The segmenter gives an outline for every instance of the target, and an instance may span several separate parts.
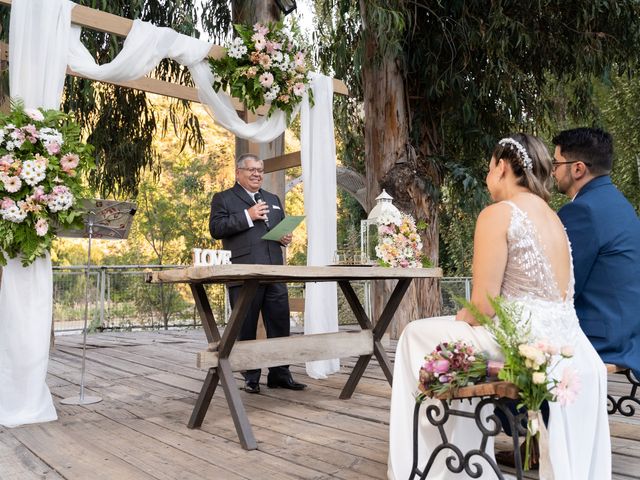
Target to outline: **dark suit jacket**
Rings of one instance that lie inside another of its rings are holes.
[[[260,239],[268,230],[265,222],[261,220],[254,221],[254,226],[250,228],[244,211],[256,204],[243,188],[237,182],[232,188],[216,194],[212,197],[209,228],[213,239],[222,239],[223,249],[232,251],[231,262],[235,264],[268,264],[283,265],[283,258],[281,243]],[[269,207],[268,219],[271,228],[281,221],[285,215],[279,197],[265,190],[259,189],[260,194]]]
[[[604,361],[632,368],[640,374],[640,221],[632,206],[612,183],[609,176],[601,176],[592,180],[581,189],[574,200],[561,208],[558,213],[567,231],[572,247],[575,278],[575,305],[582,328]]]

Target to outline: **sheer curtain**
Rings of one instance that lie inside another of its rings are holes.
[[[71,25],[71,11],[75,4],[67,0],[13,0],[11,9],[9,66],[10,92],[13,99],[21,98],[27,107],[59,108],[67,64],[78,73],[107,81],[134,80],[147,74],[164,58],[172,58],[190,68],[200,98],[216,121],[238,136],[258,143],[272,141],[285,131],[286,125],[284,113],[277,112],[269,118],[247,123],[238,116],[228,96],[222,92],[214,93],[207,58],[211,44],[139,20],[135,21],[119,55],[108,64],[98,66],[80,40],[81,28]],[[50,259],[47,255],[28,267],[22,267],[18,258],[4,268],[0,295],[0,424],[9,426],[56,419],[56,414],[45,382],[52,306],[52,280]],[[314,80],[315,108],[310,108],[307,99],[301,104],[302,156],[310,258],[310,264],[327,264],[336,245],[335,144],[333,133],[331,81],[318,74]],[[309,306],[305,310],[306,328],[310,332],[318,333],[337,330],[337,308],[334,303],[336,286],[320,284],[307,290]],[[309,373],[314,376],[321,377],[338,369],[337,361],[312,362]],[[25,358],[24,351],[30,351],[30,358]],[[327,316],[327,301],[331,303]]]

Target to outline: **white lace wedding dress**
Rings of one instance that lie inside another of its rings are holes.
[[[541,246],[540,235],[524,211],[511,202],[506,202],[512,206],[512,216],[507,236],[508,258],[501,290],[502,297],[521,305],[526,315],[530,314],[532,334],[539,339],[546,339],[557,346],[572,345],[575,350],[574,357],[564,360],[553,373],[555,378],[560,378],[565,367],[573,367],[578,371],[581,384],[579,395],[574,403],[563,407],[557,402],[551,402],[548,427],[550,456],[555,480],[606,480],[611,478],[611,455],[609,430],[606,406],[607,376],[604,364],[580,328],[573,304],[573,270],[565,301],[561,296],[552,270]],[[500,357],[499,347],[482,327],[473,327],[452,317],[439,317],[411,322],[404,331],[397,346],[391,402],[388,477],[393,480],[409,480],[412,463],[412,424],[419,369],[426,355],[441,341],[466,339],[495,359]],[[450,417],[446,425],[448,438],[464,452],[480,446],[481,434],[472,419]],[[419,455],[418,468],[424,468],[428,455],[440,442],[440,437],[435,427],[431,426],[421,413],[419,432]],[[454,474],[447,470],[443,460],[448,456],[446,450],[440,454],[427,479],[467,479],[465,474]],[[485,461],[483,479],[492,479],[496,476]],[[456,402],[456,408],[472,409],[468,402]],[[491,438],[486,452],[493,456],[493,443]]]

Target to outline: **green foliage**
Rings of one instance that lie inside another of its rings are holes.
[[[612,180],[640,214],[640,117],[638,113],[638,106],[640,102],[640,82],[636,77],[620,76],[613,79],[613,86],[604,92],[602,103],[604,122],[606,127],[614,137],[616,157],[612,174]]]

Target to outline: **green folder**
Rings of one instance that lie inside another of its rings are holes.
[[[292,233],[299,224],[304,220],[305,216],[287,216],[261,238],[264,240],[279,241],[283,236]]]

